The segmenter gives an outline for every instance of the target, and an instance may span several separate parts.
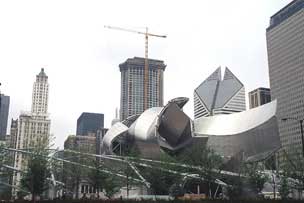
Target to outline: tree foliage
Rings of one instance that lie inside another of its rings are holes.
[[[259,164],[260,163],[247,163],[249,164],[245,164],[246,169],[244,174],[248,176],[248,182],[253,190],[257,193],[257,194],[261,192],[264,187],[264,185],[269,178],[264,172],[263,174],[263,170]]]
[[[181,158],[181,161],[186,164],[192,166],[190,173],[197,174],[200,179],[208,185],[208,195],[211,199],[214,195],[212,193],[211,189],[211,185],[217,180],[215,179],[220,179],[221,175],[221,170],[223,165],[223,161],[221,156],[216,153],[215,151],[204,145],[194,144],[192,148],[188,149]]]
[[[107,178],[107,174],[106,174],[100,170],[106,169],[105,168],[105,166],[101,160],[95,159],[96,160],[92,160],[92,165],[95,169],[90,170],[90,171],[88,174],[89,181],[94,188],[96,189],[98,197],[99,199],[99,191],[100,193],[103,189],[105,180]]]
[[[284,200],[288,199],[288,197],[290,193],[290,187],[288,183],[288,176],[286,172],[284,171],[282,171],[280,175],[280,183],[279,192],[282,199]]]
[[[6,200],[10,199],[11,195],[11,189],[9,186],[3,185],[9,183],[9,181],[13,174],[13,171],[4,166],[8,165],[11,166],[12,164],[13,157],[12,153],[4,149],[6,146],[4,144],[0,144],[0,181],[5,183],[0,186],[4,188],[0,191],[0,198],[2,199],[6,199]]]
[[[166,154],[161,154],[160,158],[161,164],[152,164],[152,167],[148,167],[144,168],[142,172],[145,178],[150,184],[150,186],[154,195],[165,195],[169,194],[170,190],[170,188],[174,185],[180,185],[182,181],[182,176],[174,173],[174,171],[178,171],[178,168],[170,163],[177,163],[176,159]]]
[[[26,172],[23,176],[21,182],[23,187],[30,192],[33,196],[34,197],[37,195],[41,195],[47,188],[47,183],[46,178],[50,177],[50,175],[48,169],[48,161],[45,157],[40,157],[41,153],[37,152],[35,156],[29,158],[28,163],[28,168]]]
[[[284,155],[285,160],[284,161],[285,164],[281,167],[284,172],[284,175],[294,180],[292,185],[293,189],[300,191],[304,190],[304,158],[302,155],[302,154],[301,150],[295,150],[289,153],[285,153]]]
[[[49,144],[50,142],[49,137],[44,137],[42,138],[37,140],[37,141],[32,149],[31,151],[30,149],[31,154],[27,156],[27,168],[26,173],[22,174],[21,183],[22,188],[28,191],[32,194],[32,200],[35,201],[35,197],[42,194],[48,187],[49,182],[47,180],[50,176],[50,169],[51,161],[49,156],[50,154],[49,148]]]
[[[80,184],[82,180],[88,180],[88,177],[91,170],[87,168],[82,166],[83,165],[92,165],[92,160],[94,160],[94,158],[88,156],[83,154],[78,154],[81,153],[87,153],[86,149],[85,149],[80,146],[77,150],[76,148],[76,153],[71,151],[66,150],[64,153],[64,158],[66,161],[63,165],[63,171],[64,175],[63,178],[63,182],[65,183],[68,194],[72,194],[73,193],[77,199],[80,198],[79,190]]]
[[[113,175],[109,175],[106,177],[105,178],[103,182],[103,187],[105,196],[109,198],[110,200],[120,189],[120,180],[116,177],[118,176]]]

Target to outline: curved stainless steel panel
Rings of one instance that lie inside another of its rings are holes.
[[[135,139],[137,139],[143,141],[147,141],[152,139],[156,139],[155,130],[155,125],[159,114],[163,108],[164,107],[154,107],[149,109],[148,109],[141,114],[135,122],[131,125],[129,130],[129,134],[134,135]]]
[[[169,101],[167,105],[170,103],[174,103],[180,107],[178,108],[183,108],[183,107],[189,100],[189,98],[185,97],[178,97],[176,98],[175,98]]]
[[[276,101],[264,105],[244,112],[227,115],[221,115],[205,118],[200,118],[194,121],[195,134],[203,137],[208,137],[207,145],[221,155],[225,157],[232,157],[242,152],[244,158],[257,161],[264,159],[282,146],[279,137],[278,127],[276,115]]]
[[[224,135],[222,136],[229,135],[238,134],[249,130],[257,127],[261,125],[269,120],[276,115],[276,108],[277,104],[276,100],[270,103],[263,105],[259,107],[238,113],[231,114],[227,115],[219,115],[208,117],[202,117],[194,120],[194,133],[198,135],[219,135],[217,136]]]
[[[116,123],[108,130],[103,139],[102,144],[104,150],[108,152],[112,152],[112,144],[119,136],[128,131],[128,127],[122,123],[121,122],[117,122],[119,123]]]
[[[180,97],[169,101],[165,107],[154,107],[146,110],[139,117],[138,115],[132,116],[122,122],[117,123],[111,127],[104,137],[103,142],[103,146],[105,150],[111,152],[114,141],[119,141],[118,138],[129,136],[134,137],[134,143],[142,147],[142,152],[150,155],[157,154],[160,146],[169,150],[174,151],[187,147],[193,140],[193,134],[196,134],[195,139],[203,139],[207,145],[221,155],[227,158],[232,157],[238,154],[243,154],[248,161],[254,161],[263,159],[271,154],[281,146],[278,130],[276,115],[276,101],[264,105],[247,111],[226,115],[219,115],[211,117],[202,117],[193,121],[184,113],[181,109],[188,100],[188,98]]]

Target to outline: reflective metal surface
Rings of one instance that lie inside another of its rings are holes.
[[[265,159],[275,151],[281,147],[279,136],[276,114],[276,101],[264,105],[247,111],[228,115],[221,115],[210,117],[204,117],[194,120],[194,132],[198,137],[208,137],[207,145],[221,155],[225,157],[232,157],[240,153],[249,161],[256,161]]]
[[[241,154],[244,159],[248,161],[258,161],[266,158],[279,148],[281,147],[276,116],[276,110],[277,106],[276,101],[267,104],[247,111],[226,115],[220,115],[209,117],[202,117],[193,121],[181,110],[188,99],[183,97],[179,97],[169,101],[167,105],[163,107],[155,107],[148,109],[140,115],[133,116],[112,126],[104,137],[103,144],[105,151],[109,153],[113,152],[113,144],[119,140],[120,145],[125,143],[124,137],[132,137],[132,143],[136,145],[142,154],[146,157],[158,157],[161,147],[173,152],[187,147],[193,142],[198,142],[200,140],[219,154],[228,159],[234,156]]]
[[[107,153],[111,153],[113,150],[113,144],[115,140],[119,138],[119,136],[124,136],[126,131],[128,131],[128,127],[122,123],[121,122],[117,122],[108,130],[104,137],[102,142],[103,150],[104,151]]]

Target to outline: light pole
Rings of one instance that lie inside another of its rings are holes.
[[[304,159],[304,144],[303,129],[303,121],[304,119],[300,119],[293,117],[288,117],[280,119],[283,121],[292,120],[298,121],[300,124],[301,139],[302,141],[302,155]]]

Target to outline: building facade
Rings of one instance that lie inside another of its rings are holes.
[[[7,124],[9,111],[10,97],[8,96],[3,95],[5,94],[0,94],[0,139],[4,140],[7,132]]]
[[[222,81],[221,74],[221,67],[220,67],[214,72],[203,82],[194,90],[194,118],[197,119],[197,118],[211,116],[219,114],[229,114],[239,112],[246,110],[245,95],[245,90],[244,86],[234,74],[226,67],[223,80]]]
[[[142,113],[144,110],[144,58],[135,57],[127,59],[124,63],[119,65],[120,70],[121,74],[121,89],[120,112],[120,120],[123,120],[130,116]],[[163,73],[166,67],[163,61],[159,60],[149,59],[148,62],[148,87],[147,102],[148,100],[147,108],[155,107],[163,105]]]
[[[49,89],[48,78],[45,73],[43,67],[40,72],[36,77],[33,87],[31,112],[22,112],[20,115],[18,120],[12,122],[13,128],[10,132],[15,136],[11,138],[14,149],[26,149],[35,147],[38,145],[43,145],[47,146],[49,141],[50,135],[50,128],[51,122],[48,116],[48,97]],[[21,171],[26,171],[27,167],[27,160],[26,155],[19,153],[14,153],[14,168]],[[20,187],[20,182],[22,174],[15,171],[13,177],[12,183],[15,187],[12,191],[13,196],[16,197],[18,191],[16,188]]]
[[[304,48],[304,0],[294,0],[271,17],[269,26],[266,31],[269,72],[271,95],[272,100],[277,98],[278,104],[278,111],[277,113],[279,118],[295,118],[295,120],[289,119],[284,122],[282,121],[279,122],[279,129],[280,137],[284,151],[291,154],[295,152],[294,150],[301,151],[302,147],[301,137],[300,124],[296,119],[304,119],[304,113]]]
[[[14,120],[14,119],[11,120],[10,135],[10,143],[9,147],[11,148],[15,148],[16,144],[16,140],[18,132],[18,119]]]
[[[76,134],[79,135],[87,135],[91,133],[97,134],[97,130],[103,128],[104,126],[104,114],[96,113],[89,113],[85,112],[81,114],[81,115],[77,120],[77,127]]]
[[[270,89],[268,88],[258,88],[250,92],[249,93],[249,109],[257,107],[270,102],[271,100]]]
[[[44,69],[45,68],[41,68],[41,72],[37,75],[36,76],[36,80],[33,85],[32,98],[32,104],[31,113],[34,114],[39,114],[40,116],[46,114],[47,114],[48,106],[48,97],[49,91],[48,76],[45,74]]]

